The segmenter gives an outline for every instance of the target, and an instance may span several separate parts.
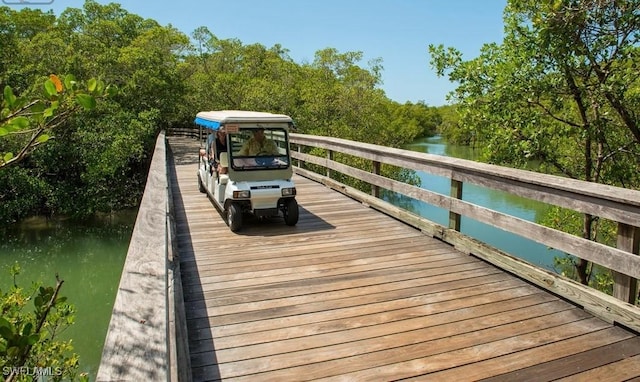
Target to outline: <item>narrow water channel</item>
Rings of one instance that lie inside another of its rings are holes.
[[[554,257],[563,257],[562,252],[550,249],[546,246],[471,219],[462,217],[461,232],[480,240],[529,262],[549,270],[553,270]],[[463,185],[463,200],[488,208],[530,221],[537,222],[548,210],[549,206],[539,202],[502,192],[468,184]],[[460,146],[449,144],[439,136],[435,136],[418,140],[407,146],[408,150],[472,160],[478,159],[478,152],[469,146]],[[448,211],[417,200],[391,193],[387,193],[383,195],[388,201],[444,226],[448,226]],[[449,195],[450,189],[450,179],[418,171],[416,175],[420,178],[421,187],[445,195]]]
[[[54,286],[56,273],[64,282],[61,292],[76,307],[75,323],[66,331],[61,334],[62,339],[72,339],[74,350],[80,357],[80,372],[88,372],[91,381],[95,379],[119,281],[135,220],[136,211],[128,211],[105,217],[85,221],[55,220],[43,218],[32,218],[18,224],[4,228],[0,232],[0,289],[6,290],[13,282],[6,268],[18,262],[22,270],[16,281],[18,285],[28,289],[34,281],[45,285]]]

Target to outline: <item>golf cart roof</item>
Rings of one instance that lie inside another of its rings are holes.
[[[266,112],[235,110],[222,110],[218,111],[206,111],[197,113],[194,123],[215,130],[219,129],[222,124],[229,123],[293,123],[293,120],[289,116],[282,114],[275,114]]]

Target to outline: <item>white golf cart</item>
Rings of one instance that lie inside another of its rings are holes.
[[[251,213],[259,218],[280,216],[280,211],[287,225],[294,226],[298,220],[298,206],[295,198],[296,190],[292,178],[291,158],[289,150],[288,133],[293,124],[292,119],[286,115],[252,111],[224,110],[200,112],[196,114],[195,124],[209,132],[205,147],[200,147],[198,172],[197,173],[199,190],[208,196],[225,216],[231,231],[236,232],[242,227],[243,213]]]

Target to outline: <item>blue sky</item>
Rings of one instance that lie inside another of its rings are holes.
[[[502,42],[503,34],[502,14],[507,0],[200,0],[163,0],[159,1],[121,0],[116,2],[129,12],[158,21],[162,25],[170,24],[188,35],[198,26],[205,26],[220,39],[237,38],[244,44],[259,43],[268,47],[279,43],[297,63],[312,62],[316,51],[329,47],[336,48],[339,52],[362,51],[364,57],[360,65],[366,67],[369,60],[381,57],[384,66],[382,87],[389,98],[402,103],[423,101],[432,106],[446,105],[445,95],[455,88],[446,78],[438,78],[429,64],[428,44],[441,44],[454,47],[463,53],[464,59],[476,58],[483,43]],[[84,0],[55,0],[49,5],[38,5],[52,0],[31,0],[31,8],[52,9],[57,14],[68,7],[81,8]],[[30,0],[2,0],[5,4],[18,9]],[[114,1],[97,0],[101,5]]]

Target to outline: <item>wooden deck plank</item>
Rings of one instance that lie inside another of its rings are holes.
[[[328,316],[326,321],[317,314],[313,315],[313,321],[299,323],[294,326],[281,327],[257,331],[248,331],[244,328],[244,332],[225,336],[217,330],[212,334],[216,339],[216,349],[221,350],[259,344],[267,344],[274,341],[289,340],[333,332],[345,331],[353,329],[369,331],[369,327],[381,324],[397,323],[402,325],[404,330],[412,330],[412,328],[424,327],[423,317],[428,314],[423,305],[387,311],[383,314],[378,311],[370,311],[352,317]],[[432,307],[440,310],[439,316],[443,323],[447,322],[462,321],[471,317],[480,316],[489,312],[496,313],[526,307],[535,308],[540,305],[550,303],[544,301],[545,295],[535,294],[514,298],[510,296],[506,299],[498,293],[492,293],[493,301],[489,302],[481,295],[472,299],[469,307],[452,310],[446,310],[446,305],[452,303],[448,302],[435,303]],[[191,344],[194,353],[214,350],[208,347],[209,343],[203,334],[201,339]]]
[[[200,284],[212,284],[212,290],[223,290],[238,287],[260,285],[267,283],[271,284],[281,282],[288,282],[298,280],[306,280],[320,277],[324,278],[336,275],[354,275],[369,274],[379,271],[387,273],[403,271],[408,267],[415,269],[424,269],[443,268],[458,265],[468,264],[473,267],[475,263],[459,257],[451,258],[449,249],[434,261],[428,261],[424,258],[419,256],[422,252],[408,252],[378,257],[376,261],[368,263],[364,261],[353,260],[285,268],[279,268],[268,270],[253,270],[250,265],[246,264],[242,271],[232,275],[227,274],[220,276],[208,275],[206,271],[200,273],[199,279],[187,279],[185,284],[190,286],[194,282]],[[430,253],[440,254],[437,249]]]
[[[566,375],[566,370],[559,373],[557,369],[552,366],[551,362],[563,357],[567,357],[592,348],[607,345],[631,337],[630,333],[608,327],[598,331],[590,331],[562,341],[553,342],[529,349],[521,350],[517,349],[512,353],[462,367],[432,374],[429,377],[444,379],[459,375],[463,375],[467,378],[475,380],[534,364],[546,363],[539,370],[538,378],[542,380],[551,380]]]
[[[451,290],[458,281],[454,279],[454,275],[446,275],[442,277],[450,280],[450,283],[444,286],[436,284],[429,284],[441,279],[434,277],[429,278],[429,281],[423,284],[422,288],[417,287],[409,289],[403,289],[369,295],[361,295],[354,292],[355,296],[338,300],[330,307],[334,310],[350,304],[354,304],[358,306],[368,303],[383,301],[394,301],[407,295],[413,300],[428,300],[431,295],[421,296],[417,295],[440,290]],[[215,311],[215,307],[207,311],[208,320],[206,325],[226,325],[235,320],[235,322],[244,322],[252,320],[251,314],[238,313],[233,316],[227,315],[210,315],[211,311]],[[291,315],[292,308],[286,311],[284,309],[276,310],[271,309],[263,311],[260,317],[266,319]],[[287,284],[283,286],[277,285],[281,289],[293,289],[296,285]],[[306,280],[309,282],[314,282],[323,283],[325,280]],[[483,289],[483,293],[487,293],[487,289]],[[323,301],[323,308],[326,309],[325,305]],[[188,318],[194,318],[188,314]],[[327,285],[322,284],[325,289]],[[329,289],[332,286],[328,284]]]
[[[308,346],[305,341],[310,338],[327,340],[324,334],[338,332],[355,331],[346,338],[354,338],[357,334],[365,338],[373,336],[374,331],[369,330],[377,325],[386,325],[388,334],[398,330],[395,326],[407,331],[434,326],[449,322],[462,322],[484,314],[490,311],[495,314],[510,310],[534,307],[541,304],[553,304],[557,302],[541,302],[541,295],[527,295],[516,299],[503,300],[482,304],[474,301],[475,307],[444,311],[434,316],[432,321],[428,322],[422,319],[425,314],[423,306],[419,306],[389,311],[383,314],[377,312],[348,318],[302,324],[294,327],[285,327],[257,332],[250,332],[228,336],[216,336],[216,350],[240,348],[253,345],[263,345],[270,346],[271,342],[300,340],[302,346]],[[193,344],[194,358],[200,356],[198,353],[214,350],[208,346],[211,342],[201,341]],[[446,303],[441,303],[443,308]]]
[[[585,381],[613,382],[618,381],[637,381],[640,377],[640,356],[638,355],[632,357],[626,358],[614,363],[612,363],[580,373],[569,376],[558,380],[560,382]]]
[[[240,258],[200,257],[198,262],[193,261],[185,262],[185,270],[192,271],[196,268],[205,269],[214,274],[225,274],[235,272],[237,268],[242,268],[246,264],[250,264],[254,270],[276,268],[284,264],[292,266],[318,264],[336,261],[344,261],[375,257],[379,254],[383,256],[393,249],[410,250],[414,245],[410,242],[398,243],[394,238],[385,242],[367,243],[356,246],[344,246],[338,250],[331,248],[323,251],[317,249],[313,251],[306,248],[286,247],[277,254],[272,251],[265,251]]]
[[[558,358],[562,354],[555,349],[551,352],[547,348],[535,349],[537,354],[514,354],[516,361],[520,362],[519,368],[528,360],[529,364],[533,358],[536,363],[512,372],[498,375],[494,377],[482,379],[484,382],[511,381],[518,380],[522,381],[545,380],[554,380],[569,377],[578,374],[583,374],[588,371],[594,373],[593,369],[601,368],[605,370],[609,369],[611,364],[621,362],[630,357],[639,355],[640,338],[633,336],[622,340],[617,332],[613,337],[603,338],[611,343],[594,348],[589,344],[581,342],[578,346],[566,350],[576,353],[542,363],[538,363],[543,360],[537,357],[546,357],[549,353]],[[508,362],[512,369],[517,368],[513,361],[502,359],[496,359],[497,362]],[[580,351],[581,347],[587,347],[586,351]],[[589,380],[601,380],[599,378]]]
[[[468,363],[507,353],[514,349],[565,339],[590,330],[601,329],[607,325],[598,319],[588,319],[590,326],[586,328],[570,324],[558,325],[571,317],[570,313],[564,312],[521,320],[521,316],[500,315],[487,319],[442,325],[436,329],[431,328],[413,333],[398,333],[392,336],[348,343],[299,352],[280,354],[248,360],[193,368],[194,372],[200,370],[205,373],[214,368],[220,370],[222,377],[236,377],[240,380],[290,380],[302,375],[309,379],[332,378],[338,375],[343,375],[353,381],[376,380],[396,380],[448,368],[452,365]],[[464,375],[458,380],[468,380]],[[383,365],[374,368],[370,365]]]
[[[476,320],[489,314],[498,314],[508,312],[510,320],[514,317],[517,310],[529,318],[527,310],[531,308],[531,299],[522,298],[503,301],[498,307],[495,303],[486,304],[473,309],[460,308],[435,315],[429,315],[429,309],[419,309],[423,307],[410,309],[377,311],[364,317],[360,316],[350,321],[357,324],[351,327],[345,327],[344,322],[333,322],[326,326],[334,329],[337,323],[340,330],[330,330],[326,332],[317,331],[297,338],[274,338],[262,332],[260,336],[262,343],[249,345],[240,345],[234,342],[233,347],[224,348],[216,344],[218,362],[229,362],[286,353],[359,341],[370,340],[380,343],[383,336],[396,335],[402,333],[408,336],[419,335],[421,331],[425,331],[444,324],[456,321],[461,322],[465,320]],[[567,309],[565,305],[553,301],[543,304],[535,305],[536,313],[542,315],[562,309]],[[202,364],[209,364],[210,360],[201,358]],[[250,333],[251,337],[256,337],[257,333]],[[407,318],[407,313],[416,317]],[[194,362],[193,366],[199,366],[199,362]],[[317,330],[317,326],[311,325],[313,329]]]
[[[333,288],[328,290],[321,284],[322,289],[314,288],[316,286],[308,284],[303,287],[292,290],[288,288],[278,288],[280,293],[268,296],[263,293],[257,296],[251,291],[249,296],[245,293],[231,296],[215,296],[209,299],[210,303],[222,310],[226,310],[230,307],[242,304],[243,306],[260,304],[265,305],[274,305],[273,301],[284,299],[290,300],[295,299],[297,304],[305,300],[317,301],[319,299],[325,300],[367,295],[372,294],[386,293],[394,296],[398,293],[408,293],[415,297],[418,293],[425,294],[434,291],[438,283],[447,282],[447,280],[454,281],[454,276],[450,274],[445,274],[434,277],[425,276],[421,277],[416,277],[404,280],[398,280],[393,282],[361,284],[357,288],[348,281],[342,283],[343,287]],[[470,270],[465,276],[478,280],[483,277],[490,274],[483,270]],[[414,276],[410,274],[405,276]]]
[[[208,199],[197,190],[194,159],[197,145],[194,140],[171,138],[173,155],[178,157],[173,188],[186,309],[193,378],[197,381],[219,380],[274,381],[309,379],[372,381],[401,379],[430,380],[463,380],[484,379],[509,380],[567,378],[571,381],[586,378],[632,379],[639,376],[640,341],[636,335],[594,317],[575,306],[471,256],[460,253],[448,245],[308,179],[295,176],[301,215],[296,227],[287,227],[280,218],[263,221],[249,218],[241,233],[231,233],[221,216]]]
[[[308,314],[302,314],[271,319],[265,319],[255,322],[249,327],[240,322],[217,327],[212,327],[207,319],[203,326],[204,330],[198,331],[199,338],[207,338],[202,334],[206,331],[214,330],[216,338],[254,332],[283,328],[291,328],[291,333],[295,333],[295,327],[312,323],[319,323],[338,319],[347,320],[351,318],[379,312],[377,304],[384,306],[387,300],[392,297],[396,309],[405,309],[428,304],[432,305],[454,299],[461,298],[471,298],[474,294],[465,294],[465,290],[459,289],[442,291],[447,287],[445,286],[431,294],[421,295],[419,291],[402,295],[389,296],[389,293],[372,296],[377,303],[364,305],[356,303],[349,305],[342,301],[344,306],[340,308],[336,307],[332,309]],[[514,284],[507,280],[493,282],[492,286],[496,291],[492,293],[485,293],[477,292],[481,301],[488,303],[490,299],[504,300],[506,298],[513,298],[515,293],[527,294],[527,290],[500,292],[513,288]],[[528,293],[534,293],[530,289]],[[199,326],[193,325],[194,329]]]
[[[508,348],[501,345],[510,343],[514,352],[533,345],[543,347],[559,342],[569,345],[579,344],[583,341],[596,340],[606,340],[611,328],[603,328],[602,323],[589,318],[578,323],[593,325],[580,331],[581,326],[571,323],[550,328],[527,335],[508,338],[489,343],[477,345],[462,349],[454,353],[448,352],[429,357],[419,359],[355,373],[349,376],[368,381],[376,373],[384,378],[386,375],[405,376],[413,375],[409,380],[423,380],[427,378],[431,380],[451,380],[451,378],[465,380],[478,380],[484,375],[492,375],[498,369],[512,368],[512,365],[496,362]],[[486,365],[494,368],[481,369]],[[434,372],[427,375],[420,375],[428,372]],[[438,369],[447,369],[443,371],[437,372]]]

